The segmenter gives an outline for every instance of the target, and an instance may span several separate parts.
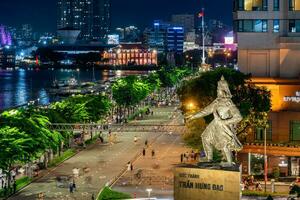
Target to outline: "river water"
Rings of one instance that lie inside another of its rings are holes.
[[[26,104],[30,101],[33,100],[39,99],[40,104],[45,105],[51,102],[55,101],[59,99],[59,97],[50,94],[49,90],[54,80],[63,81],[71,79],[69,78],[74,78],[78,81],[83,82],[89,82],[94,80],[98,81],[103,80],[107,80],[113,77],[124,76],[132,74],[144,74],[147,72],[127,71],[91,70],[67,70],[63,69],[55,70],[34,70],[16,69],[14,70],[0,70],[0,110],[2,110]]]

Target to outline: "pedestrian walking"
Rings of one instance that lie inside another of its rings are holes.
[[[154,148],[152,151],[152,158],[154,158],[155,154]]]
[[[131,163],[129,161],[127,164],[127,171],[130,171],[131,169]]]
[[[185,155],[186,155],[186,160],[188,163],[189,159],[189,153],[187,151]]]
[[[137,136],[134,136],[134,142],[136,145],[138,138],[137,140]]]
[[[76,191],[76,184],[74,178],[73,181],[73,190]]]
[[[194,161],[196,161],[198,154],[199,153],[195,152],[194,157]]]
[[[69,192],[72,193],[73,193],[73,183],[70,183],[69,186]]]
[[[7,186],[5,182],[4,189],[3,188],[4,192],[4,196],[6,197],[7,193]]]
[[[191,161],[194,160],[195,154],[193,150],[191,152]]]
[[[146,151],[144,147],[143,149],[143,154],[144,158],[146,154]]]
[[[182,153],[180,156],[181,163],[183,163],[183,158],[184,158]]]
[[[95,200],[95,196],[93,192],[91,199],[91,200]]]
[[[131,162],[130,166],[130,170],[133,171],[133,164]]]
[[[148,140],[145,140],[145,146],[148,147]]]
[[[15,180],[14,182],[13,185],[13,194],[17,193],[16,192],[17,185]]]

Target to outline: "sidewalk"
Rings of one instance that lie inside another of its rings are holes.
[[[129,193],[133,196],[138,198],[142,198],[147,197],[146,189],[152,188],[151,197],[164,198],[173,199],[173,169],[175,165],[180,163],[180,154],[181,154],[191,150],[184,145],[181,137],[181,133],[175,130],[172,134],[166,133],[160,137],[158,139],[153,145],[146,149],[146,157],[141,156],[137,161],[133,163],[134,169],[133,171],[128,171],[114,184],[113,189],[122,192]],[[153,159],[151,153],[154,148],[155,152],[155,157],[154,155]]]
[[[122,169],[126,166],[127,162],[137,155],[142,148],[146,139],[150,142],[163,133],[157,132],[137,133],[128,132],[124,133],[118,133],[117,138],[117,143],[113,145],[105,145],[95,144],[90,146],[65,162],[41,178],[31,184],[19,192],[17,195],[10,198],[10,199],[21,200],[37,199],[39,193],[44,193],[45,195],[44,199],[62,199],[66,200],[71,199],[86,200],[84,199],[90,200],[93,193],[96,197],[98,192],[108,182],[114,177],[119,174]],[[67,188],[60,188],[56,186],[56,177],[61,176],[74,176],[72,171],[75,167],[80,169],[80,175],[75,180],[77,187],[76,192],[70,194]],[[171,121],[169,118],[170,113],[168,112],[175,109],[172,107],[170,108],[158,108],[154,110],[162,113],[156,116],[155,115],[134,123],[149,123],[148,120],[154,123],[160,122],[167,123]],[[136,136],[141,139],[135,145],[133,139]]]

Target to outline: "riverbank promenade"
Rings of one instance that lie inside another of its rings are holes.
[[[25,200],[38,199],[38,196],[41,192],[44,196],[43,199],[79,200],[88,200],[92,199],[92,194],[96,197],[101,188],[102,188],[117,176],[125,169],[128,162],[137,157],[141,153],[146,141],[154,145],[159,138],[173,131],[163,132],[152,130],[154,131],[140,132],[123,132],[117,133],[117,141],[111,145],[107,143],[103,144],[98,142],[89,146],[85,150],[81,151],[76,155],[50,171],[42,177],[26,187],[14,196],[9,199],[14,200]],[[179,112],[175,112],[175,107],[162,107],[160,108],[153,108],[154,114],[155,115],[146,117],[142,120],[130,122],[133,123],[142,125],[161,124],[167,124],[178,123]],[[74,178],[76,185],[76,190],[71,194],[68,187],[57,187],[57,177],[72,176],[75,168],[79,169],[79,177]],[[135,135],[138,139],[138,142],[134,142]],[[172,143],[173,139],[169,141],[165,141]]]

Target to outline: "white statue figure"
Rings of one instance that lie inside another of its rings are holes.
[[[189,120],[192,120],[204,117],[213,114],[214,120],[210,123],[202,134],[202,140],[203,146],[208,162],[211,162],[213,158],[213,146],[218,150],[222,151],[228,163],[223,163],[231,165],[234,164],[232,158],[232,151],[239,151],[242,149],[242,145],[236,135],[235,126],[243,119],[238,109],[231,100],[232,96],[227,82],[222,75],[221,79],[218,83],[217,98],[209,105],[201,111],[192,116],[188,117]]]

